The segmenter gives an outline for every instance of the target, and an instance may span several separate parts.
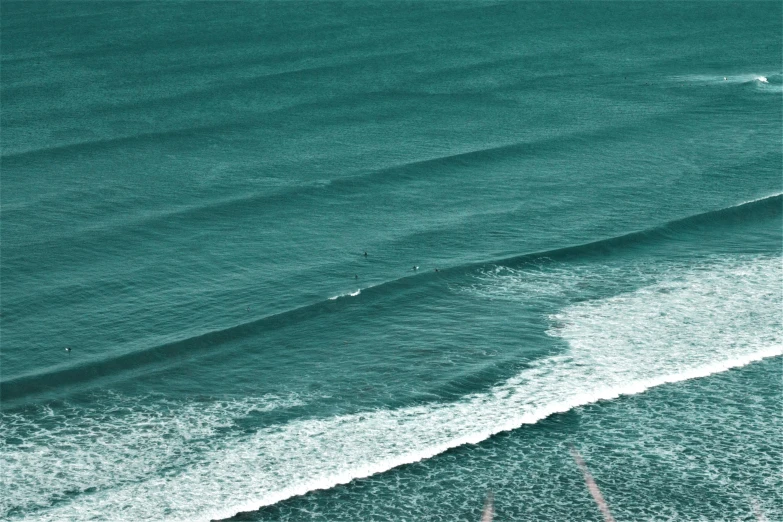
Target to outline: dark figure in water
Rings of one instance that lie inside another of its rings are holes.
[[[434,268],[435,272],[439,272],[439,269],[435,268],[435,270]]]
[[[413,267],[413,271],[419,270],[418,269],[419,267],[415,265]]]
[[[355,275],[355,279],[358,279],[358,275]]]
[[[364,251],[364,257],[367,257],[368,255],[366,251]]]
[[[70,347],[66,347],[65,350],[66,352],[70,354],[71,350],[71,348]]]

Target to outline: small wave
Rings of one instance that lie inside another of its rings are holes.
[[[350,292],[346,294],[341,294],[336,296],[330,297],[328,299],[333,301],[338,299],[342,297],[354,297],[360,295],[362,289],[358,289],[354,292]]]
[[[781,198],[781,202],[783,202],[783,192],[777,192],[768,195],[753,199],[742,202],[727,208],[735,208],[743,206],[748,204],[779,198]]]

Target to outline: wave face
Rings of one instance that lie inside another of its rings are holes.
[[[476,520],[487,489],[493,489],[499,519],[592,520],[596,515],[565,448],[578,445],[617,519],[743,519],[755,502],[769,519],[783,518],[775,463],[781,459],[779,408],[770,402],[781,387],[781,262],[783,247],[781,4],[622,4],[609,13],[601,6],[556,3],[373,5],[266,3],[219,4],[57,3],[3,2],[0,6],[2,169],[0,248],[0,518],[11,520],[208,520],[243,513],[243,519],[387,520]],[[731,455],[740,439],[742,459]]]

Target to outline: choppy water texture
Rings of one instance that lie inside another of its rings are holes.
[[[780,2],[488,3],[4,3],[0,6],[2,163],[0,519],[17,520],[478,520],[487,491],[494,491],[496,520],[602,520],[568,448],[579,449],[617,520],[782,520],[783,299],[782,10]]]

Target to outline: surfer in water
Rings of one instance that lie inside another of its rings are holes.
[[[69,347],[65,347],[65,351],[70,354],[71,352],[71,348]]]
[[[367,252],[365,250],[363,256],[366,257],[368,256]]]

